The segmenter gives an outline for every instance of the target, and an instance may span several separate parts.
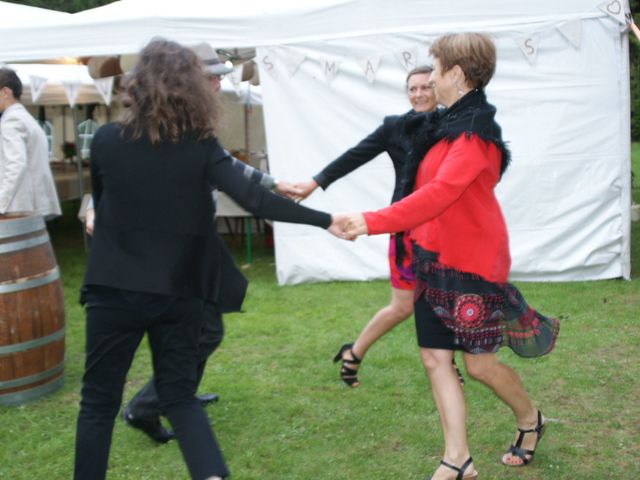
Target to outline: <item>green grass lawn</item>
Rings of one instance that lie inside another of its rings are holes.
[[[338,380],[338,367],[330,362],[341,343],[352,340],[373,313],[389,299],[388,282],[339,282],[283,287],[276,286],[273,255],[257,247],[252,266],[245,271],[251,282],[244,313],[225,316],[226,339],[207,367],[201,390],[219,392],[222,401],[207,410],[235,480],[318,480],[423,479],[435,469],[443,449],[437,415],[417,353],[412,320],[402,324],[371,349],[361,369],[361,387],[350,391]],[[481,385],[468,379],[466,388],[469,440],[481,479],[555,480],[560,479],[637,479],[640,468],[640,371],[640,279],[565,283],[522,283],[518,285],[533,307],[563,320],[556,351],[542,359],[524,360],[503,349],[499,358],[518,369],[532,397],[552,422],[532,465],[524,469],[508,469],[497,462],[513,437],[515,424],[508,409]],[[71,479],[76,418],[83,361],[84,315],[77,301],[85,260],[79,226],[69,215],[51,229],[64,285],[67,316],[66,376],[64,389],[49,397],[17,407],[0,407],[0,480],[42,479]],[[113,440],[109,479],[188,479],[176,442],[159,446],[117,420]],[[146,382],[151,370],[146,342],[138,353],[129,376],[125,400]],[[637,278],[640,264],[640,223],[633,224],[632,264]]]

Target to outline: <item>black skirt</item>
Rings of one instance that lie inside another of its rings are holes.
[[[422,249],[414,244],[413,265],[416,278],[415,303],[415,315],[418,344],[424,348],[463,350],[469,353],[494,353],[502,346],[507,346],[521,357],[537,357],[552,351],[559,331],[559,320],[545,316],[529,307],[517,288],[511,284],[490,282],[475,274],[460,271],[438,262],[437,254]]]

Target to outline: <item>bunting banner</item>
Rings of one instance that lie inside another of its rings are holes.
[[[97,89],[104,101],[105,105],[110,105],[111,101],[112,93],[113,89],[114,77],[107,77],[96,79],[94,79],[94,83]]]
[[[70,106],[73,108],[75,105],[78,94],[79,93],[80,85],[79,83],[69,82],[62,82],[62,84]]]
[[[332,83],[336,77],[338,73],[341,61],[336,59],[322,58],[320,61],[321,68],[326,80],[328,84]]]
[[[620,24],[627,25],[626,13],[624,10],[624,6],[620,0],[613,0],[611,1],[606,1],[598,5],[598,8],[602,11],[618,21]]]
[[[42,77],[33,75],[29,75],[30,83],[30,87],[32,102],[35,103],[37,102],[41,95],[47,82],[47,78]]]
[[[384,48],[376,49],[370,56],[350,59],[337,56],[324,58],[317,56],[309,56],[292,47],[274,45],[263,49],[255,60],[261,72],[269,74],[274,79],[287,75],[291,79],[299,72],[302,64],[307,60],[319,62],[322,73],[327,83],[331,84],[338,75],[344,61],[356,62],[369,84],[375,83],[384,56],[393,56],[403,69],[408,72],[419,66],[419,53],[423,53],[433,39],[424,35],[422,42],[415,40],[400,50],[384,52]],[[532,66],[536,64],[541,40],[556,29],[572,47],[579,50],[582,46],[584,18],[573,18],[554,24],[547,24],[534,31],[513,38],[524,56]],[[600,18],[610,17],[629,29],[640,38],[640,31],[634,23],[627,9],[627,3],[623,0],[607,0],[600,2],[594,0],[593,9],[604,13]],[[94,85],[106,105],[111,103],[114,77],[94,79]],[[47,84],[54,80],[30,74],[30,90],[32,103],[37,103]],[[62,82],[70,105],[74,107],[81,87],[77,81]],[[243,75],[248,73],[243,65],[238,65],[228,76],[238,95]],[[375,42],[370,42],[373,51]],[[132,61],[136,58],[130,55]]]
[[[530,64],[534,65],[536,61],[538,52],[538,47],[540,40],[540,36],[536,33],[530,35],[514,39],[517,44],[522,52],[530,63]]]
[[[394,53],[394,56],[398,62],[402,65],[406,72],[410,71],[418,66],[418,51],[419,47],[415,45],[415,47],[397,52]]]
[[[290,78],[294,76],[297,72],[299,68],[304,61],[307,57],[303,54],[292,50],[283,49],[283,55],[285,59],[285,64]]]
[[[577,49],[579,49],[581,45],[582,33],[582,22],[579,20],[574,20],[570,21],[564,22],[556,26],[557,30]]]
[[[381,56],[376,56],[363,59],[358,61],[358,63],[365,75],[369,83],[372,84],[375,82],[376,74],[378,70],[381,60]]]
[[[267,48],[262,56],[258,59],[260,67],[259,67],[261,71],[266,71],[272,78],[277,79],[277,74],[275,62],[275,57],[273,49]]]
[[[327,58],[316,56],[309,57],[289,47],[272,46],[266,47],[265,52],[258,60],[261,69],[270,74],[273,78],[277,78],[277,69],[286,70],[290,78],[294,77],[299,70],[301,64],[307,59],[319,62],[322,73],[327,83],[331,84],[339,74],[342,62],[346,60],[357,63],[367,80],[371,84],[375,83],[384,54],[357,59]],[[572,47],[578,50],[582,47],[583,33],[583,18],[576,19],[572,18],[555,24],[548,24],[535,31],[514,38],[515,42],[531,66],[536,65],[540,43],[543,37],[557,30]],[[598,9],[630,29],[640,38],[640,29],[634,24],[630,14],[626,10],[626,2],[622,0],[609,0],[599,3],[594,1],[593,10]],[[400,65],[408,72],[419,66],[419,52],[428,48],[433,39],[425,37],[424,41],[387,54],[392,54]]]

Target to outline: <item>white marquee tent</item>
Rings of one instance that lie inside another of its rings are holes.
[[[293,0],[224,2],[152,0],[125,0],[33,28],[0,27],[0,60],[4,61],[135,52],[156,34],[188,44],[208,42],[216,48],[255,47],[260,68],[267,138],[272,174],[290,180],[306,179],[377,126],[384,115],[408,110],[402,89],[406,67],[428,62],[428,45],[439,35],[452,31],[482,31],[492,35],[498,47],[498,70],[487,90],[490,101],[497,106],[501,125],[513,152],[513,162],[497,189],[509,227],[513,260],[512,278],[526,280],[572,280],[629,277],[630,197],[629,90],[628,43],[624,15],[629,8],[624,0],[507,1],[377,0],[339,0],[298,2]],[[350,245],[310,227],[275,224],[277,274],[281,283],[334,279],[372,279],[386,276],[386,239],[382,237],[363,238]],[[373,209],[385,205],[390,197],[393,173],[384,154],[323,192],[317,192],[305,203],[328,211]]]

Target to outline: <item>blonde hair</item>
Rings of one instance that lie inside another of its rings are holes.
[[[429,65],[422,65],[424,66],[419,66],[409,71],[406,77],[406,85],[408,86],[409,81],[410,79],[413,75],[422,74],[431,74],[433,71],[433,67]]]

